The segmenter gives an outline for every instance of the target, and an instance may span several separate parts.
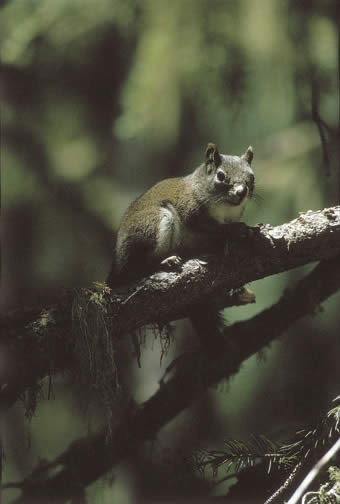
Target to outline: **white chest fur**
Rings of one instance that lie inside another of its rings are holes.
[[[212,202],[209,206],[209,215],[220,224],[226,224],[232,222],[236,222],[240,220],[243,214],[245,207],[246,201],[246,197],[240,205],[234,206],[227,203],[216,203]]]
[[[158,235],[157,244],[155,250],[156,255],[165,256],[172,252],[180,244],[181,228],[181,222],[178,214],[176,210],[172,205],[168,204],[168,206],[160,208],[160,217]]]

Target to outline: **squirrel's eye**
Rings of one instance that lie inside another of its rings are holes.
[[[225,173],[222,171],[218,171],[217,174],[217,178],[220,182],[224,182],[226,177],[225,178]]]
[[[210,175],[211,174],[213,169],[212,166],[208,166],[207,170],[207,174]]]

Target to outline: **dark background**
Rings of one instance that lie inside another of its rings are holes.
[[[124,210],[133,199],[161,178],[185,174],[202,162],[207,141],[216,141],[222,153],[242,154],[251,143],[255,152],[254,164],[260,201],[250,203],[245,216],[246,223],[264,222],[276,225],[296,217],[299,211],[316,210],[339,203],[338,58],[339,3],[335,0],[237,0],[100,0],[13,0],[2,3],[2,45],[1,116],[2,206],[4,227],[2,249],[2,291],[4,308],[50,300],[60,286],[84,286],[105,278],[110,266],[114,233]],[[292,330],[293,334],[273,344],[260,361],[255,357],[248,360],[231,382],[206,393],[190,411],[186,411],[162,430],[160,436],[114,472],[114,486],[99,481],[88,490],[89,503],[136,502],[143,498],[171,499],[203,492],[206,485],[188,474],[185,458],[198,446],[219,448],[226,437],[248,438],[254,432],[278,438],[313,420],[339,392],[339,295],[332,297],[318,314],[300,321]],[[21,480],[40,458],[54,458],[74,439],[100,424],[102,412],[99,405],[86,414],[80,388],[65,376],[56,378],[52,400],[42,399],[30,425],[26,420],[20,403],[10,411],[3,436],[6,457],[4,480]],[[127,357],[130,392],[140,402],[157,389],[157,383],[174,354],[194,344],[188,323],[179,323],[171,352],[159,367],[160,347],[151,334],[146,339],[141,369]],[[311,266],[251,284],[257,296],[257,305],[229,310],[225,315],[230,322],[250,316],[276,301],[285,288],[303,275]],[[211,493],[223,494],[227,487],[217,484]]]

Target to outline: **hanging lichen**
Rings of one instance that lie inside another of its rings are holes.
[[[109,437],[111,436],[112,418],[112,413],[120,393],[119,374],[116,359],[116,343],[112,320],[112,315],[110,311],[110,288],[104,284],[96,283],[94,289],[81,289],[76,291],[72,308],[73,334],[74,353],[76,364],[74,373],[80,381],[92,390],[98,393],[105,410]]]

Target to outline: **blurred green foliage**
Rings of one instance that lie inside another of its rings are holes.
[[[245,218],[248,223],[265,222],[278,224],[296,216],[297,212],[329,206],[339,202],[338,59],[339,3],[335,0],[171,0],[57,0],[12,0],[2,2],[2,148],[2,199],[4,218],[3,261],[3,302],[5,307],[53,298],[56,287],[82,285],[105,278],[110,266],[114,233],[122,213],[131,200],[161,178],[187,173],[201,162],[207,141],[216,141],[223,153],[241,154],[250,143],[254,147],[258,193],[263,199],[262,204],[251,203]],[[300,321],[289,340],[275,343],[260,366],[251,358],[225,392],[209,392],[193,410],[164,431],[165,445],[170,437],[176,454],[173,466],[156,463],[140,453],[115,484],[119,502],[133,502],[133,495],[193,495],[198,482],[185,489],[175,474],[168,489],[169,468],[178,467],[178,454],[202,442],[257,432],[279,431],[288,423],[304,422],[334,395],[340,378],[336,365],[335,338],[340,324],[337,298],[327,302],[326,311],[313,320]],[[32,425],[32,452],[23,448],[23,428],[20,408],[13,410],[8,428],[8,477],[21,478],[39,456],[52,457],[77,433],[81,435],[85,427],[78,405],[70,416],[70,394],[59,381],[55,386],[65,401],[42,404]],[[273,302],[287,285],[304,273],[294,271],[255,283],[258,305],[229,311],[228,320],[249,316]],[[157,347],[146,350],[141,370],[130,369],[130,382],[137,398],[144,399],[155,389],[161,373]],[[90,491],[93,502],[111,502],[112,492],[97,485]],[[319,117],[324,121],[327,144],[322,147],[316,121]],[[52,445],[45,440],[52,426],[65,425],[65,429],[54,429]],[[208,421],[196,426],[196,414],[206,415]],[[185,345],[185,334],[177,345]]]

